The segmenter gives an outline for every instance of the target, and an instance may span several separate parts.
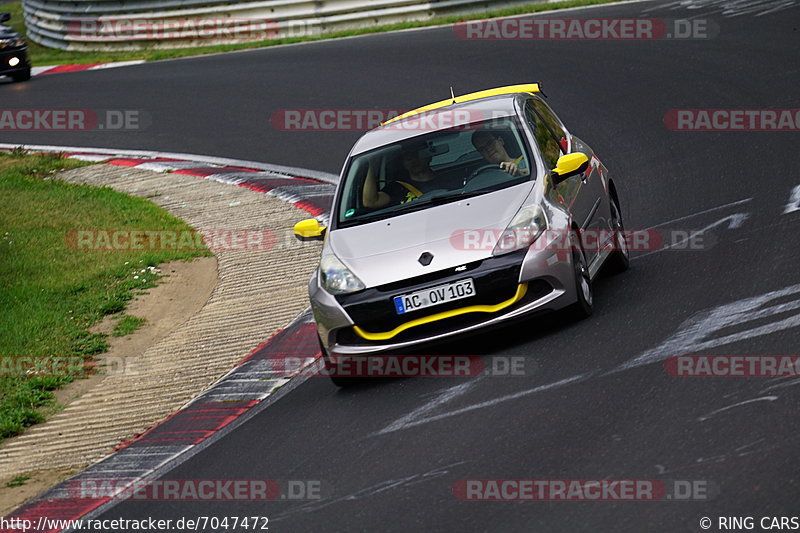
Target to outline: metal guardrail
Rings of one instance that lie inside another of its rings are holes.
[[[30,39],[46,47],[78,51],[113,51],[206,46],[292,37],[311,36],[378,25],[425,20],[441,16],[458,16],[500,8],[533,3],[538,0],[437,0],[426,2],[415,0],[275,0],[219,2],[211,0],[23,0],[24,17]]]

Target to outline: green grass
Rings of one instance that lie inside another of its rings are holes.
[[[569,0],[563,2],[531,4],[469,15],[436,18],[429,20],[368,27],[356,30],[341,31],[315,36],[286,38],[225,45],[167,50],[148,49],[139,51],[101,52],[78,52],[52,49],[41,46],[29,40],[29,54],[34,66],[57,64],[83,64],[144,59],[149,61],[230,51],[265,47],[283,44],[321,40],[444,24],[454,23],[463,21],[515,15],[617,2],[622,0]],[[0,11],[9,11],[13,17],[9,24],[22,34],[26,34],[20,2],[0,5]]]
[[[12,488],[22,486],[24,485],[26,481],[30,479],[30,476],[25,475],[21,475],[13,478],[5,484],[7,487]]]
[[[211,254],[205,250],[156,250],[88,251],[68,246],[68,231],[78,229],[149,229],[188,230],[189,226],[146,200],[130,197],[110,189],[71,184],[52,178],[56,172],[86,164],[54,155],[36,156],[16,152],[9,154],[0,152],[0,195],[3,205],[0,211],[0,363],[0,440],[17,434],[26,427],[43,419],[40,408],[53,404],[53,390],[73,380],[79,373],[42,371],[22,363],[22,357],[33,357],[39,362],[58,357],[70,357],[81,362],[107,350],[106,335],[89,333],[88,329],[106,315],[123,311],[134,293],[154,286],[158,275],[150,268],[167,261]]]
[[[112,332],[112,336],[121,337],[128,335],[139,329],[143,325],[148,321],[144,318],[128,315],[122,315],[114,327]]]

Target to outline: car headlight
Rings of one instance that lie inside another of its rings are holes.
[[[539,204],[523,206],[517,213],[507,227],[500,236],[496,245],[492,253],[495,256],[526,248],[532,244],[548,227],[547,219],[543,210]]]
[[[345,294],[363,290],[365,286],[335,255],[329,253],[322,256],[320,261],[319,274],[322,287],[328,292],[332,294]]]

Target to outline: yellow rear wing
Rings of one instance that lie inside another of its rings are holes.
[[[460,96],[454,97],[427,105],[404,113],[382,123],[384,125],[415,115],[442,108],[453,104],[466,102],[493,96],[521,93],[541,93],[541,83],[533,83],[531,84],[522,84],[507,86],[475,92]]]

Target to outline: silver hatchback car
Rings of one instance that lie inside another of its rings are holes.
[[[293,228],[298,239],[324,239],[320,265],[309,282],[309,295],[325,363],[333,369],[344,358],[403,349],[494,325],[536,311],[569,308],[580,318],[592,313],[592,281],[604,267],[619,272],[628,268],[629,256],[616,187],[607,170],[587,144],[571,134],[541,97],[540,84],[525,84],[487,90],[441,101],[401,115],[360,137],[348,155],[334,199],[328,228],[315,219],[302,221]],[[331,372],[332,379],[341,386],[351,382]]]

